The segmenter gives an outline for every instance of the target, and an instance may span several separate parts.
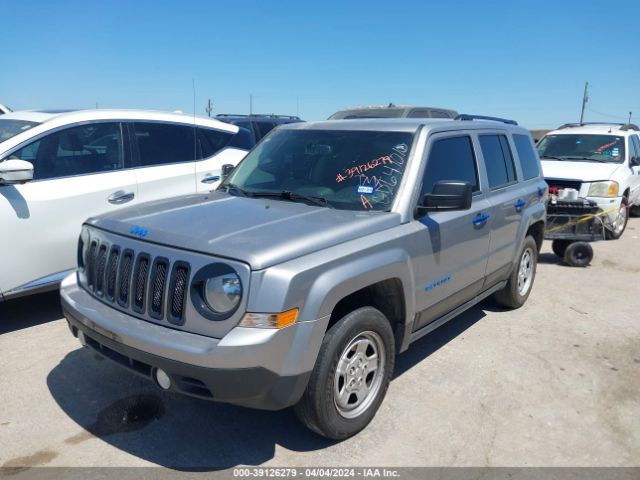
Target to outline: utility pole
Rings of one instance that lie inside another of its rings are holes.
[[[253,97],[251,93],[250,95],[250,101],[249,110],[249,114],[252,115],[252,99]]]
[[[211,99],[209,97],[208,101],[206,109],[205,109],[207,113],[209,118],[210,118],[212,113],[214,109]]]
[[[584,94],[583,95],[582,106],[580,120],[580,124],[584,123],[583,122],[585,106],[589,99],[588,96],[588,82],[585,82]]]
[[[296,116],[299,117],[299,98],[297,95],[296,100]]]
[[[632,113],[630,110],[629,115],[629,119],[628,123],[631,124]]]

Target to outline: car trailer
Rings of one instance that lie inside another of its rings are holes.
[[[600,212],[596,203],[586,199],[557,199],[552,197],[547,206],[547,223],[545,228],[544,239],[552,241],[552,251],[564,260],[569,266],[585,267],[590,264],[593,257],[593,249],[589,243],[605,239],[605,220],[607,212]]]

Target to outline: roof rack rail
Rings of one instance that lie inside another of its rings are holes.
[[[581,123],[568,123],[561,125],[558,129],[581,127],[581,126],[594,125],[616,126],[620,126],[620,130],[624,131],[631,130],[640,131],[640,127],[635,124],[627,123],[605,122],[583,122]]]
[[[216,117],[222,117],[220,118],[229,117],[260,117],[279,118],[283,118],[295,120],[301,120],[298,116],[287,115],[269,114],[259,114],[253,113],[255,114],[217,114]]]
[[[512,125],[518,125],[517,121],[496,117],[479,115],[463,114],[459,114],[453,119],[456,120],[466,121],[479,120],[486,120],[499,122]]]

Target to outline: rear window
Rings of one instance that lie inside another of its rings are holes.
[[[35,126],[39,125],[39,123],[35,122],[19,120],[4,119],[0,119],[0,143],[13,137],[21,133],[30,129]]]
[[[525,135],[515,134],[514,133],[513,138],[519,158],[524,180],[535,178],[540,176],[539,163],[538,158],[530,137]]]

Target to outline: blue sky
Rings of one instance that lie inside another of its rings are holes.
[[[0,0],[4,28],[0,48],[0,101],[16,109],[77,107],[134,108],[193,111],[192,78],[195,82],[197,115],[204,115],[207,98],[213,98],[215,113],[248,113],[250,93],[256,113],[299,114],[307,120],[322,119],[347,106],[394,103],[447,107],[463,112],[510,117],[531,128],[553,127],[562,122],[578,121],[584,81],[590,81],[590,100],[585,120],[625,120],[630,109],[640,123],[640,3],[562,0],[514,1],[399,1],[213,1],[50,1]]]

